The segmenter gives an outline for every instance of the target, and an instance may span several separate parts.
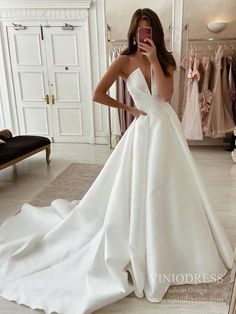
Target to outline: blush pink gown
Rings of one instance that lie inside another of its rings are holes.
[[[222,84],[222,77],[221,73],[222,67],[222,59],[224,54],[223,47],[220,45],[215,55],[214,61],[215,71],[213,89],[213,93],[212,102],[209,113],[207,121],[206,130],[206,136],[213,137],[223,137],[227,134],[224,134],[233,130],[235,126],[234,122],[225,104],[223,99]]]
[[[209,113],[212,100],[212,93],[209,88],[209,81],[211,72],[211,68],[210,57],[206,56],[203,56],[202,59],[201,63],[202,63],[204,74],[203,82],[201,90],[201,92],[199,95],[200,107],[202,118],[202,126],[203,132],[205,132],[206,126],[207,117]]]
[[[200,79],[200,74],[198,70],[199,61],[194,53],[194,49],[191,49],[189,59],[188,77],[187,86],[186,102],[184,111],[181,123],[185,137],[190,140],[203,140],[202,122],[199,99],[199,92],[198,83]]]

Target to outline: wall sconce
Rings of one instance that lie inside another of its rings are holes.
[[[228,23],[222,22],[214,22],[207,24],[208,29],[212,32],[214,33],[218,33],[224,30],[227,24]]]

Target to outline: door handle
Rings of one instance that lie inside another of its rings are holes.
[[[48,103],[49,105],[49,95],[47,93],[45,97],[43,97],[45,100],[47,105]]]
[[[52,95],[52,103],[54,106],[55,102],[55,97],[56,96]]]

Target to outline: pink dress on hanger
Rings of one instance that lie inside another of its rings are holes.
[[[223,66],[222,73],[222,93],[224,105],[225,105],[232,119],[233,119],[233,115],[232,110],[230,97],[229,88],[228,76],[227,63],[227,58],[225,55],[222,59],[222,68]]]
[[[184,116],[183,115],[184,108],[186,103],[186,98],[188,86],[188,79],[186,75],[187,71],[187,56],[184,56],[184,57],[180,64],[180,67],[184,69],[184,75],[182,79],[183,86],[181,86],[181,88],[180,93],[182,90],[183,95],[182,102],[180,109],[180,117]]]
[[[202,124],[201,120],[202,120],[201,116],[199,98],[199,93],[198,82],[200,79],[200,74],[198,70],[199,62],[195,54],[193,49],[191,49],[189,59],[188,79],[187,86],[186,103],[181,123],[186,139],[195,140],[203,140]]]
[[[211,65],[209,56],[203,56],[202,59],[201,63],[203,68],[204,74],[203,82],[202,85],[201,92],[199,95],[200,108],[202,117],[202,124],[203,134],[205,130],[206,129],[207,115],[209,114],[211,102],[212,100],[212,93],[209,89],[209,81],[211,72],[211,68],[210,65]]]
[[[233,76],[232,66],[233,60],[232,62],[232,57],[230,57],[228,58],[229,68],[229,73],[228,77],[229,85],[229,91],[231,106],[232,111],[233,115],[234,122],[236,123],[236,89]]]
[[[222,91],[222,76],[221,78],[222,60],[224,52],[222,45],[220,45],[215,55],[214,61],[215,71],[214,79],[213,92],[212,102],[207,120],[206,130],[205,135],[211,137],[224,137],[226,133],[231,131],[234,129],[235,125],[224,103]]]

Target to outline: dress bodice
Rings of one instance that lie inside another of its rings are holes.
[[[147,111],[150,110],[158,110],[162,103],[166,105],[167,101],[166,103],[158,94],[158,91],[154,76],[152,65],[150,63],[151,79],[151,92],[150,92],[148,85],[140,67],[138,67],[134,70],[132,71],[128,77],[126,82],[127,86],[127,88],[134,101],[136,107],[139,109]]]

